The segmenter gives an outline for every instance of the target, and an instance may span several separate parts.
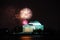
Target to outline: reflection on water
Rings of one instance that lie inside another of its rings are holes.
[[[32,40],[32,37],[30,36],[21,36],[21,38],[19,39],[24,40]]]

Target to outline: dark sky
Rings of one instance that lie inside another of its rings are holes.
[[[11,29],[15,29],[13,28],[17,25],[16,22],[15,16],[16,12],[17,9],[21,9],[25,7],[31,8],[31,9],[33,13],[33,15],[32,20],[36,20],[35,19],[40,21],[41,23],[45,25],[45,30],[50,29],[56,31],[60,30],[59,29],[58,24],[58,18],[56,12],[56,0],[52,1],[54,0],[50,1],[46,0],[36,0],[38,1],[32,0],[34,1],[30,0],[23,0],[25,1],[21,0],[23,1],[19,0],[13,1],[9,0],[11,1],[0,1],[1,2],[0,5],[0,29],[6,28]]]

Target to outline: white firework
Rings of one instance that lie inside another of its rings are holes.
[[[25,8],[21,10],[20,13],[20,18],[25,19],[30,19],[32,16],[32,12],[29,8]]]

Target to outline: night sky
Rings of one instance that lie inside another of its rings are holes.
[[[13,1],[9,0],[11,1],[0,1],[0,29],[7,28],[10,30],[14,29],[16,27],[17,23],[15,16],[15,15],[17,11],[17,9],[21,10],[22,8],[27,7],[31,9],[33,13],[33,17],[29,20],[38,20],[45,26],[45,30],[49,30],[58,31],[60,30],[58,26],[58,17],[56,13],[56,0],[52,1],[54,0],[50,1],[46,0],[39,0],[41,1],[37,0],[38,1],[32,0],[34,1],[30,0],[23,0],[25,1],[21,0],[23,1],[19,0]]]

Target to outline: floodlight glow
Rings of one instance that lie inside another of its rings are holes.
[[[38,25],[42,25],[39,23],[30,23],[28,24]]]
[[[43,25],[38,21],[33,21],[28,24],[31,24],[35,27],[31,27],[34,28],[35,30],[38,29],[44,30],[44,25]]]
[[[33,21],[35,22],[30,22],[29,24],[37,25],[41,25],[42,24],[37,21]]]
[[[33,30],[32,26],[28,25],[23,25],[23,32],[33,32]]]
[[[32,12],[29,8],[25,8],[21,10],[20,13],[20,17],[23,19],[30,19],[32,16]]]

